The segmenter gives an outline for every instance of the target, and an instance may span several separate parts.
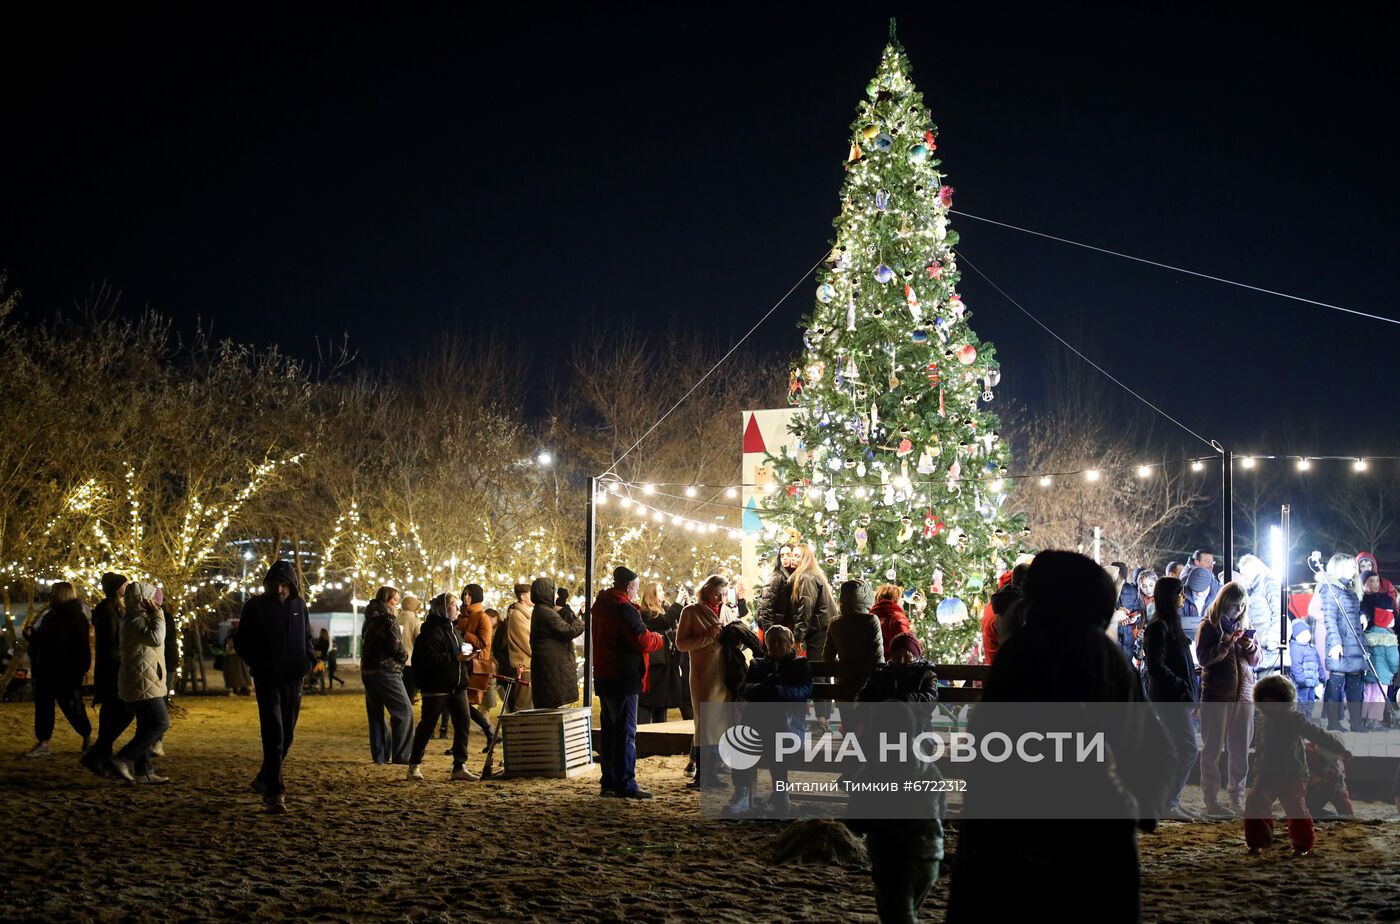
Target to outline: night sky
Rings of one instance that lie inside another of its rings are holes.
[[[453,325],[503,329],[537,370],[561,361],[581,327],[615,317],[657,329],[678,322],[727,343],[747,329],[828,247],[854,108],[876,66],[892,12],[940,131],[939,150],[960,210],[1393,317],[1394,216],[1400,211],[1392,137],[1397,78],[1374,20],[1336,7],[1302,18],[1262,12],[1237,20],[1221,5],[1090,16],[1060,4],[1031,15],[1006,6],[806,9],[770,14],[710,3],[697,13],[480,12],[467,6],[338,5],[141,7],[119,14],[51,8],[39,22],[2,14],[0,261],[33,317],[74,305],[104,281],[121,291],[124,310],[157,309],[187,328],[203,317],[219,332],[313,354],[315,340],[347,334],[370,362],[392,343],[414,345]],[[1195,280],[955,218],[965,257],[1121,378],[1202,433],[1243,451],[1374,452],[1391,450],[1390,425],[1365,414],[1396,406],[1400,329]],[[964,267],[964,291],[980,335],[997,343],[1005,373],[1001,396],[1037,405],[1048,339]],[[795,350],[813,286],[806,282],[757,335],[780,359]]]

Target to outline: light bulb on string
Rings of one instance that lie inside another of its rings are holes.
[[[1241,459],[1241,466],[1245,469],[1253,469],[1256,465],[1256,459],[1252,456],[1246,456]]]
[[[1096,482],[1100,479],[1101,475],[1100,471],[1096,469],[1088,469],[1084,474],[1087,481],[1092,482]]]
[[[695,497],[697,493],[697,489],[693,486],[688,486],[685,490],[685,496],[691,498]]]
[[[738,489],[734,487],[729,487],[726,492],[726,496],[731,499],[732,499],[738,496]]]
[[[1041,476],[1038,481],[1039,486],[1043,488],[1047,488],[1051,486],[1052,482],[1052,477],[1048,476]]]
[[[1147,465],[1140,465],[1137,469],[1137,474],[1139,478],[1148,478],[1152,473],[1151,467]]]
[[[1353,463],[1353,470],[1357,472],[1365,472],[1368,468],[1368,463],[1363,459],[1358,458]]]
[[[1311,461],[1305,457],[1297,461],[1296,467],[1298,471],[1303,472],[1309,471],[1311,468]]]
[[[1204,467],[1203,461],[1198,459],[1199,460],[1193,460],[1191,464],[1191,470],[1197,472],[1202,471]]]

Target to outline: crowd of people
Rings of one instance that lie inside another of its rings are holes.
[[[1259,559],[1246,555],[1228,581],[1215,573],[1213,553],[1205,548],[1162,570],[1099,565],[1076,553],[1043,551],[1003,573],[981,617],[981,654],[989,666],[981,697],[988,702],[1066,701],[1151,703],[1158,720],[1134,730],[1128,751],[1163,755],[1105,784],[1142,809],[1136,827],[1150,829],[1157,819],[1195,820],[1181,804],[1182,791],[1198,766],[1206,816],[1243,818],[1251,852],[1270,847],[1272,803],[1282,803],[1294,853],[1313,850],[1312,818],[1331,805],[1340,816],[1352,813],[1344,765],[1352,755],[1337,731],[1363,732],[1394,725],[1397,596],[1370,555],[1336,555],[1324,566],[1305,617],[1283,611],[1278,583]],[[620,566],[589,606],[594,648],[592,683],[600,703],[600,796],[650,800],[636,775],[637,723],[664,721],[673,708],[695,719],[690,788],[730,791],[729,814],[786,814],[792,806],[778,785],[765,804],[758,796],[757,769],[725,773],[719,740],[744,703],[779,703],[783,724],[799,735],[824,736],[839,717],[832,703],[937,702],[941,685],[903,608],[904,588],[849,579],[834,590],[808,545],[785,544],[751,614],[743,587],[723,568],[671,601],[664,587]],[[422,603],[390,586],[381,587],[365,610],[360,659],[372,761],[406,766],[407,780],[419,781],[432,735],[452,728],[450,780],[479,780],[467,765],[472,725],[493,745],[490,710],[555,709],[580,699],[576,644],[585,627],[566,590],[544,577],[515,586],[505,613],[484,607],[485,590],[477,583]],[[159,587],[107,573],[90,621],[71,583],[55,584],[48,613],[25,628],[35,680],[35,744],[27,756],[45,757],[59,710],[83,739],[82,764],[95,772],[146,785],[168,782],[152,764],[169,724],[169,620]],[[245,601],[228,647],[258,701],[263,761],[251,785],[271,814],[286,812],[283,763],[291,747],[305,688],[335,683],[334,646],[325,630],[314,636],[293,566],[279,560],[267,571],[261,593]],[[1108,822],[1085,822],[1036,834],[967,815],[962,825],[948,920],[970,919],[976,896],[1021,860],[1046,885],[1101,859],[1125,911],[1137,899],[1135,829]],[[942,863],[942,824],[937,812],[905,823],[858,822],[869,844],[881,919],[912,920]],[[95,740],[79,691],[91,666],[100,710]],[[833,682],[815,697],[814,660]],[[1310,721],[1319,695],[1327,729]],[[136,733],[118,750],[115,742],[134,721]],[[767,766],[776,785],[784,780],[781,768]]]

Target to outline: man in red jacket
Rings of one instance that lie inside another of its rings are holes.
[[[639,695],[648,688],[648,654],[663,647],[662,635],[647,630],[634,603],[639,591],[639,575],[620,565],[613,573],[614,587],[600,592],[591,610],[594,648],[594,688],[601,701],[601,796],[650,800],[652,794],[638,787],[635,777],[636,748],[635,741]]]

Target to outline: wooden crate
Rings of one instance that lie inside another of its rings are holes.
[[[506,775],[558,778],[570,778],[589,772],[593,766],[593,744],[589,709],[581,706],[545,710],[539,709],[510,713],[502,718],[502,742]]]

